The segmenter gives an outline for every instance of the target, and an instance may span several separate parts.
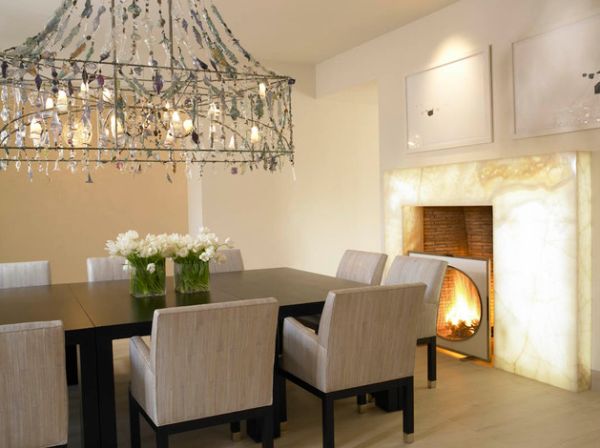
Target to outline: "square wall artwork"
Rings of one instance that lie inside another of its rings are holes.
[[[600,15],[596,15],[584,20],[535,36],[513,43],[514,101],[515,114],[514,131],[517,137],[526,137],[575,131],[600,127],[600,29]]]
[[[472,145],[493,142],[490,48],[486,49],[466,57],[406,77],[407,137],[407,147],[410,152],[416,152]]]

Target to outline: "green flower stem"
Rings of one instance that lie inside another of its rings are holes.
[[[174,258],[175,266],[175,291],[182,293],[190,293],[209,290],[209,263],[201,260],[196,255],[191,255],[187,257],[178,257]]]
[[[135,297],[164,296],[166,289],[166,281],[165,258],[158,256],[144,258],[136,256],[130,256],[128,259],[131,271],[130,286],[130,292]],[[156,266],[153,273],[148,270],[148,265],[152,263]]]

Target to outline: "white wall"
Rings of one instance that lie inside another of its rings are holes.
[[[600,0],[462,0],[442,10],[321,63],[317,67],[317,96],[326,95],[371,81],[377,82],[379,90],[380,167],[382,172],[392,168],[421,166],[564,151],[600,151],[600,130],[596,130],[526,139],[514,139],[512,133],[513,102],[511,43],[590,16],[600,12]],[[494,143],[411,155],[406,150],[406,128],[404,78],[408,75],[470,54],[489,45],[492,46],[493,105],[494,113]],[[593,290],[593,341],[600,341],[600,282],[595,280]],[[600,169],[600,153],[594,155],[594,217],[600,219]],[[593,369],[600,370],[600,342],[593,345]],[[593,278],[600,278],[600,262],[594,262]],[[598,238],[594,238],[595,255],[600,253]],[[600,227],[595,224],[594,235],[600,233]],[[581,68],[573,67],[577,74]]]
[[[224,237],[230,236],[242,251],[247,268],[289,266],[332,275],[345,248],[376,250],[381,248],[379,188],[378,124],[376,86],[364,86],[318,100],[314,99],[314,67],[270,64],[274,69],[297,78],[293,97],[294,133],[296,148],[295,182],[290,166],[277,173],[256,172],[230,176],[222,167],[208,168],[201,180],[195,179],[188,183],[190,231],[202,223]]]

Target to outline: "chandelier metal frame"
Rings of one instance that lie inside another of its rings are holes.
[[[182,163],[190,176],[192,167],[218,163],[227,165],[233,174],[259,168],[271,171],[280,170],[285,160],[294,163],[292,96],[293,78],[268,70],[243,48],[213,3],[208,8],[202,0],[95,0],[65,0],[42,31],[19,46],[0,52],[0,172],[13,165],[19,171],[24,163],[30,180],[36,170],[48,175],[65,164],[71,172],[83,171],[91,183],[93,170],[112,164],[122,171],[141,173],[150,165],[163,164],[167,169],[167,179]],[[98,35],[110,33],[100,51]]]

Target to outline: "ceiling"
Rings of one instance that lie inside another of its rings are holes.
[[[261,60],[315,64],[453,3],[458,0],[250,0],[215,0],[225,19],[247,49]],[[0,23],[0,48],[7,48],[17,44],[39,31],[62,0],[18,0],[4,3]]]

